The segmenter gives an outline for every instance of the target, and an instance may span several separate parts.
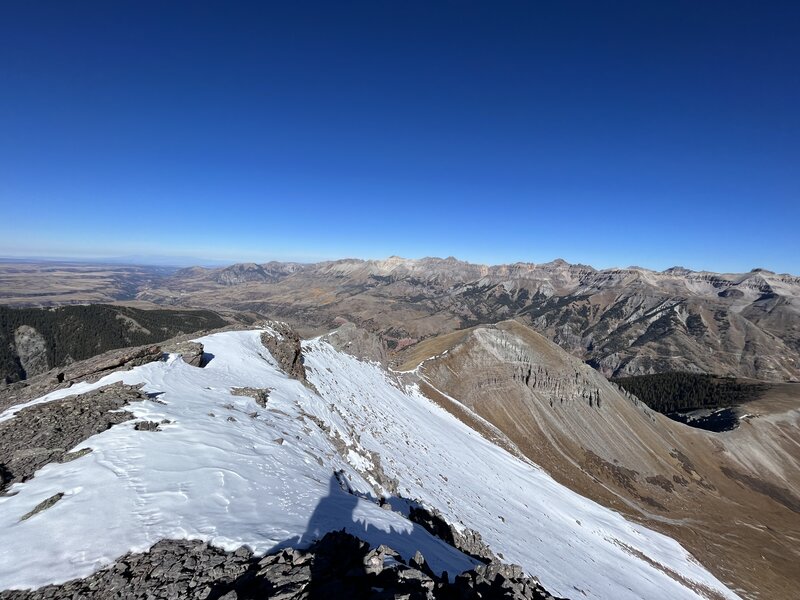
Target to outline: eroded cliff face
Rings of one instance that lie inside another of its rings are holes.
[[[720,434],[692,429],[655,412],[540,335],[513,321],[491,326],[482,326],[428,340],[404,353],[405,362],[399,369],[433,399],[462,419],[486,420],[485,436],[505,436],[509,444],[573,489],[680,539],[705,564],[713,565],[716,574],[755,598],[758,592],[789,599],[793,592],[793,566],[800,557],[793,540],[800,532],[800,452],[798,448],[800,421],[800,386],[783,385],[770,397],[745,405],[738,429]],[[742,524],[734,538],[730,534],[733,522]]]
[[[778,307],[774,315],[752,308],[759,302],[748,303],[742,299],[732,301],[716,297],[697,298],[676,295],[668,296],[656,289],[636,289],[632,287],[612,296],[605,293],[565,300],[558,306],[548,304],[534,313],[528,324],[575,355],[586,360],[607,376],[628,376],[673,371],[713,373],[773,381],[790,381],[798,378],[798,345],[791,325],[781,329],[775,322],[792,323],[799,319],[796,307],[787,305]]]

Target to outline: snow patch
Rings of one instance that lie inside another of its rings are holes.
[[[29,588],[86,576],[130,551],[141,552],[163,538],[204,540],[230,551],[245,544],[259,554],[289,546],[306,546],[326,532],[344,528],[375,546],[384,542],[408,559],[419,549],[435,571],[454,574],[470,568],[475,562],[395,512],[378,507],[377,496],[391,494],[390,506],[412,498],[437,509],[456,526],[477,530],[493,550],[533,574],[554,594],[570,597],[579,587],[587,598],[701,598],[700,594],[667,574],[670,570],[729,599],[737,597],[695,561],[676,541],[636,524],[558,484],[539,468],[497,447],[422,395],[415,386],[404,387],[377,365],[355,359],[319,339],[303,343],[306,365],[318,394],[282,373],[266,356],[257,331],[233,331],[197,339],[215,358],[204,370],[191,367],[176,356],[56,392],[27,404],[52,401],[118,381],[144,385],[144,392],[159,394],[158,401],[145,400],[129,406],[137,419],[172,422],[160,432],[139,432],[127,421],[87,440],[72,450],[91,447],[94,451],[68,463],[48,465],[0,499],[0,588]],[[232,395],[233,387],[271,388],[268,408],[262,408],[250,397]],[[60,501],[27,520],[19,520],[42,501],[63,492]],[[0,420],[13,417],[19,406],[0,415]],[[389,480],[399,489],[385,489]]]

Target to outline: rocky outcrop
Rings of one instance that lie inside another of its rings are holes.
[[[187,338],[192,331],[195,337],[206,331],[226,327],[229,323],[218,314],[207,310],[151,309],[140,309],[122,305],[89,305],[65,306],[49,309],[17,309],[0,306],[0,382],[11,383],[29,378],[55,368],[67,369],[72,364],[115,349],[160,344],[170,339]]]
[[[230,553],[195,541],[161,541],[146,553],[128,554],[109,567],[87,578],[31,591],[0,591],[0,600],[23,600],[89,598],[115,598],[134,599],[167,598],[171,600],[253,600],[267,598],[287,600],[340,598],[363,599],[475,600],[480,599],[555,600],[534,578],[526,577],[519,568],[495,564],[483,566],[458,575],[451,581],[447,576],[439,577],[428,568],[423,555],[418,552],[408,562],[386,545],[371,550],[368,544],[345,532],[331,532],[305,550],[285,549],[257,558],[245,547]]]
[[[201,343],[187,340],[173,342],[167,342],[161,346],[161,350],[166,353],[174,353],[180,355],[184,362],[195,367],[204,367],[206,363],[204,356],[204,348]]]
[[[386,343],[379,336],[350,322],[345,322],[334,331],[323,338],[336,349],[347,353],[361,360],[375,361],[385,365],[388,358]]]
[[[269,398],[270,393],[272,390],[268,388],[258,388],[244,387],[242,388],[231,388],[230,393],[236,396],[248,396],[254,399],[259,406],[266,408]]]
[[[308,384],[305,370],[300,337],[294,330],[285,323],[270,321],[264,324],[265,331],[261,335],[261,341],[284,372],[295,379]]]
[[[483,541],[479,533],[467,528],[460,530],[447,522],[442,514],[437,509],[429,509],[419,505],[411,507],[408,519],[420,525],[430,533],[468,555],[487,563],[496,562],[497,558]]]
[[[59,389],[69,388],[75,383],[83,381],[95,382],[114,371],[125,370],[162,359],[164,355],[159,346],[143,346],[110,351],[96,357],[70,365],[67,369],[55,369],[28,379],[9,384],[0,383],[0,411],[12,406],[37,398]]]
[[[84,381],[94,382],[111,373],[121,370],[128,370],[134,367],[163,359],[164,353],[160,345],[148,345],[109,351],[89,359],[71,364],[67,368],[54,369],[34,377],[13,383],[0,385],[0,410],[19,403],[42,396],[57,389],[68,388],[74,383]],[[164,346],[176,348],[176,352],[182,349],[189,364],[203,365],[196,360],[203,357],[202,345],[190,342],[182,341],[176,344]]]
[[[35,329],[27,325],[22,325],[15,330],[14,335],[14,342],[21,367],[24,371],[25,377],[29,377],[35,375],[46,372],[49,368],[47,353],[47,343],[43,336]]]
[[[114,350],[96,357],[71,365],[63,370],[56,373],[56,379],[59,383],[81,381],[95,381],[109,372],[121,369],[129,369],[162,359],[163,354],[162,347],[155,345]]]
[[[86,439],[109,428],[132,418],[130,413],[117,410],[132,402],[142,400],[147,397],[138,388],[121,384],[114,384],[91,392],[25,408],[18,411],[13,418],[0,422],[0,472],[2,476],[1,492],[14,483],[23,482],[32,477],[39,468],[50,462],[63,462],[77,458],[70,450]]]
[[[75,580],[59,585],[51,585],[34,590],[0,591],[0,598],[4,600],[23,600],[89,598],[104,599],[108,598],[137,599],[163,598],[200,600],[223,597],[220,590],[229,586],[246,572],[252,560],[250,553],[244,548],[234,552],[226,552],[199,542],[166,540],[157,543],[148,552],[125,555],[111,566],[84,579]]]

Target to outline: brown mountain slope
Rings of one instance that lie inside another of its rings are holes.
[[[514,318],[528,325],[610,377],[679,370],[706,372],[772,381],[800,380],[800,278],[758,270],[744,274],[718,274],[674,268],[661,273],[637,268],[598,271],[590,267],[559,262],[487,266],[465,263],[452,258],[411,260],[394,257],[383,261],[346,260],[305,265],[293,263],[243,264],[220,269],[185,269],[140,292],[139,298],[164,303],[254,311],[291,322],[307,334],[331,328],[341,318],[380,334],[392,348],[401,348],[419,340],[471,326]]]
[[[800,410],[800,386],[784,385],[772,396],[746,405],[747,416],[736,430],[719,434],[693,429],[655,413],[582,362],[523,325],[510,321],[491,326],[481,326],[428,340],[405,351],[403,369],[433,399],[473,425],[484,419],[505,435],[520,452],[549,471],[556,479],[585,495],[678,539],[708,568],[745,597],[794,598],[800,579],[796,568],[800,555]],[[486,425],[489,435],[498,435],[492,426]]]

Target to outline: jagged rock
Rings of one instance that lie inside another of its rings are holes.
[[[411,567],[398,569],[397,578],[402,582],[417,583],[421,588],[432,590],[435,584],[434,580],[429,576],[421,571]]]
[[[377,575],[383,570],[384,562],[383,556],[376,551],[371,551],[364,559],[363,563],[366,574],[372,574]]]
[[[434,573],[428,564],[421,552],[418,550],[410,560],[408,564],[412,567],[424,573],[430,577],[435,577]]]
[[[385,546],[370,551],[367,543],[342,531],[329,533],[305,550],[285,549],[260,558],[243,548],[230,553],[197,541],[160,541],[146,553],[125,555],[114,564],[86,578],[29,591],[20,590],[0,592],[0,600],[65,600],[75,598],[127,598],[141,600],[159,597],[181,600],[213,598],[231,600],[260,600],[264,598],[294,600],[319,598],[461,600],[485,599],[543,600],[553,598],[532,578],[525,577],[519,568],[495,563],[461,574],[451,583],[446,576],[440,577],[413,566],[426,563],[419,551],[409,565],[393,550]],[[384,560],[391,559],[384,568]],[[112,589],[115,596],[107,596]]]
[[[484,562],[488,562],[497,559],[483,541],[479,533],[469,529],[460,531],[447,522],[441,513],[435,509],[430,509],[420,506],[415,506],[410,509],[409,520],[420,525],[432,534],[466,554]]]
[[[168,342],[161,346],[161,350],[166,353],[173,353],[180,354],[183,361],[190,365],[197,367],[205,367],[204,356],[204,348],[202,343],[185,340],[184,341]]]
[[[138,431],[149,431],[151,432],[160,431],[159,423],[151,421],[141,421],[134,424],[134,429]]]
[[[261,335],[262,343],[279,364],[280,368],[290,376],[308,385],[305,370],[300,338],[296,332],[284,323],[269,320],[265,325],[265,330]]]
[[[377,548],[367,553],[362,562],[366,573],[377,575],[381,573],[385,567],[387,559],[394,562],[402,560],[397,553],[387,546],[382,544]]]

